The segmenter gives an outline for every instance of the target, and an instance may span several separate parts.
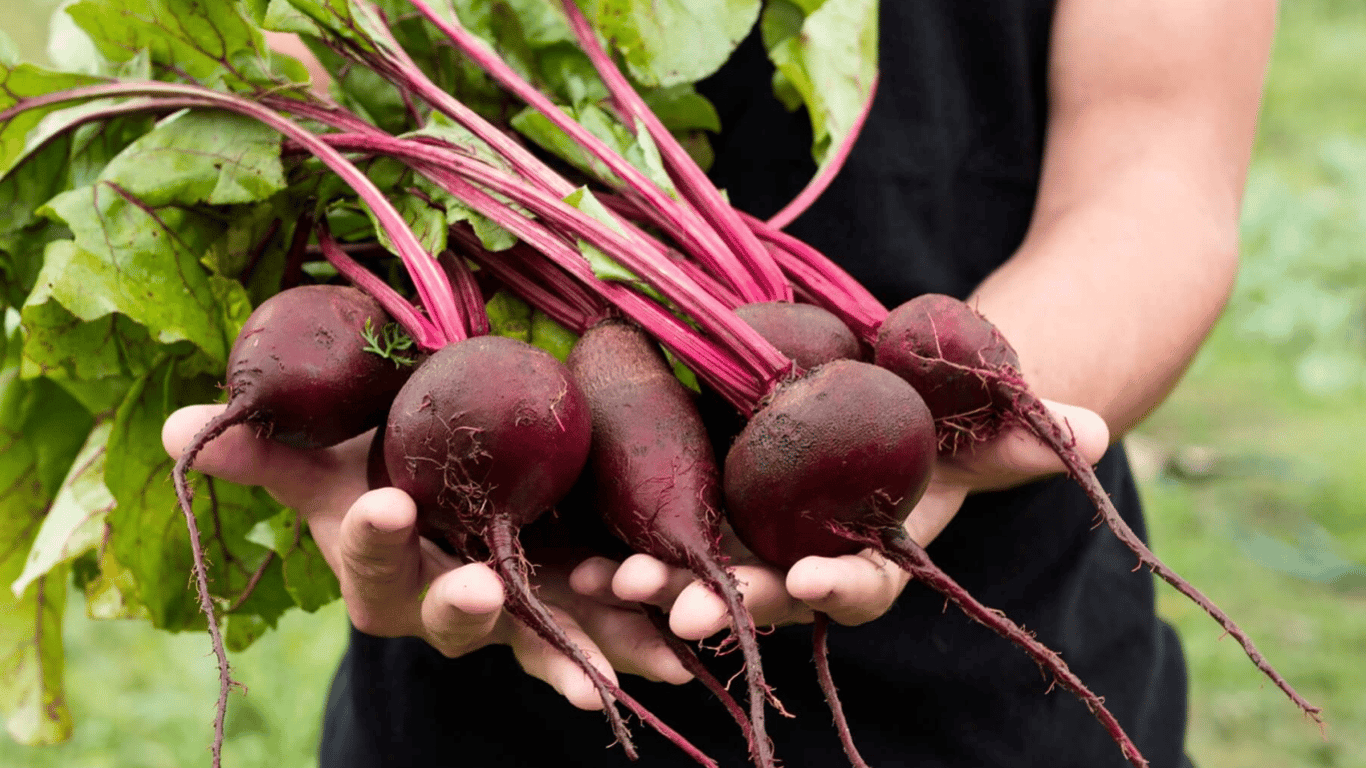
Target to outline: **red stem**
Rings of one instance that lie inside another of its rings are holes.
[[[640,607],[665,642],[686,669],[721,702],[739,726],[753,754],[754,748],[754,738],[752,725],[748,717],[724,684],[720,682],[702,662],[690,646],[674,634],[670,628],[667,616],[660,608],[647,603],[641,603]]]
[[[720,194],[698,165],[635,91],[601,46],[594,31],[573,0],[563,0],[562,5],[581,48],[587,55],[618,106],[631,119],[624,122],[638,121],[653,140],[684,198],[720,235],[748,273],[748,279],[743,280],[729,271],[721,273],[735,290],[749,302],[790,301],[793,293],[778,267],[759,241]]]
[[[601,697],[614,732],[631,760],[636,760],[638,755],[613,700],[619,701],[651,727],[671,741],[698,763],[711,768],[718,768],[716,763],[605,676],[564,632],[543,602],[531,591],[526,572],[528,565],[516,537],[516,533],[510,517],[505,514],[494,514],[484,541],[492,554],[493,566],[502,581],[507,601],[505,607],[508,612],[538,634],[550,645],[573,660],[593,682]]]
[[[671,197],[601,140],[581,126],[518,74],[481,41],[461,26],[438,14],[422,0],[409,1],[467,57],[516,96],[542,114],[586,152],[605,166],[624,184],[623,191],[639,201],[652,218],[666,222],[668,230],[677,234],[685,248],[716,274],[722,275],[741,292],[758,296],[750,301],[764,301],[763,294],[744,288],[754,283],[748,271],[717,232],[690,207]],[[438,109],[446,113],[450,97],[434,92],[424,83],[413,86]],[[452,111],[449,115],[484,139],[483,134],[472,125],[466,125],[465,119],[479,119],[463,109],[458,116]],[[573,190],[566,181],[559,186],[542,184],[545,189],[562,197]],[[499,143],[485,139],[501,153],[505,150]],[[508,154],[509,159],[523,172],[520,161]],[[538,172],[543,177],[548,169]]]
[[[423,303],[448,342],[464,338],[464,320],[460,315],[453,292],[432,257],[426,253],[401,216],[373,182],[338,152],[315,135],[259,103],[237,96],[194,85],[151,81],[138,81],[85,86],[23,99],[0,113],[0,125],[20,112],[53,104],[106,97],[150,96],[168,98],[183,106],[223,109],[252,118],[300,144],[346,182],[371,209],[386,232],[413,279]]]
[[[840,143],[827,158],[816,174],[799,194],[781,210],[768,219],[766,223],[775,230],[784,229],[811,206],[827,188],[845,164],[871,111],[876,95],[879,77],[875,75],[866,100],[849,131]]]
[[[830,709],[844,752],[854,768],[869,768],[854,744],[847,720],[833,680],[829,665],[827,638],[829,616],[824,612],[816,611],[813,628],[813,652],[818,682]]]
[[[438,257],[438,261],[456,290],[456,294],[462,305],[467,321],[467,329],[471,337],[487,335],[491,329],[482,294],[472,270],[462,257],[450,251],[445,251]]]
[[[1014,405],[1013,412],[1019,416],[1028,430],[1052,449],[1063,462],[1069,475],[1080,485],[1114,535],[1138,556],[1140,568],[1145,566],[1202,609],[1239,643],[1253,664],[1322,728],[1324,724],[1321,708],[1311,704],[1302,696],[1273,668],[1243,629],[1207,597],[1159,559],[1141,540],[1119,514],[1091,468],[1077,453],[1070,431],[1054,419],[1042,402],[1025,388],[998,379],[998,388]]]
[[[835,531],[851,540],[876,549],[913,578],[934,589],[957,606],[971,619],[990,629],[1024,650],[1039,665],[1040,669],[1076,696],[1105,728],[1134,768],[1148,768],[1148,764],[1112,713],[1104,705],[1103,700],[1089,689],[1068,667],[1061,657],[999,611],[985,607],[934,563],[921,546],[909,537],[901,527],[857,529],[836,525]]]
[[[317,230],[319,246],[325,259],[337,269],[339,273],[379,302],[389,315],[407,331],[421,348],[433,351],[445,346],[446,342],[438,329],[409,302],[400,295],[389,285],[346,254],[333,237],[324,220],[320,221]]]

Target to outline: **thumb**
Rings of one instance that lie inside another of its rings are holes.
[[[339,579],[352,621],[360,631],[379,636],[394,636],[419,633],[418,618],[421,595],[428,579],[423,573],[421,543],[416,528],[416,506],[407,494],[395,488],[382,488],[361,495],[336,526],[336,532],[314,530],[323,552],[332,551],[332,566]]]

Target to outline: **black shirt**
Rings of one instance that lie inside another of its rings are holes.
[[[788,229],[834,257],[890,306],[929,290],[964,296],[1018,247],[1030,218],[1038,185],[1046,114],[1045,75],[1052,4],[1043,0],[890,0],[881,4],[881,86],[870,119],[846,166],[823,197]],[[974,495],[929,549],[930,555],[978,599],[1038,633],[1108,705],[1155,768],[1180,766],[1186,716],[1185,669],[1175,634],[1155,617],[1152,579],[1107,529],[1094,529],[1095,513],[1076,485],[1061,477],[1000,493]],[[1104,730],[1068,692],[1053,689],[1023,652],[950,608],[933,591],[913,582],[886,616],[858,628],[831,628],[832,667],[859,749],[876,768],[1116,767],[1128,764]],[[506,647],[490,648],[448,661],[418,639],[375,639],[355,632],[330,694],[323,737],[321,766],[470,766],[627,766],[601,714],[576,711],[545,684],[522,673]],[[807,117],[785,112],[768,89],[772,68],[752,37],[720,73],[702,86],[724,119],[713,177],[736,205],[759,215],[771,214],[793,197],[813,171]],[[788,766],[847,766],[813,675],[809,627],[794,625],[761,638],[765,674],[794,719],[767,718],[778,757]],[[677,688],[624,677],[626,689],[724,766],[748,765],[739,729],[697,683]],[[1097,471],[1123,517],[1144,536],[1138,497],[1122,451],[1111,450]],[[678,750],[635,723],[642,766],[692,766]],[[727,656],[718,666],[729,677],[738,663]]]

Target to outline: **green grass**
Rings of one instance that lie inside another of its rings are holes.
[[[1366,570],[1366,471],[1366,198],[1366,4],[1358,0],[1286,0],[1268,87],[1248,206],[1243,278],[1226,318],[1171,399],[1138,432],[1164,451],[1204,445],[1221,457],[1209,474],[1194,478],[1167,471],[1142,483],[1155,547],[1164,558],[1241,622],[1269,657],[1307,697],[1325,707],[1330,725],[1325,738],[1255,671],[1232,641],[1219,639],[1216,624],[1164,586],[1159,608],[1183,636],[1192,672],[1190,751],[1201,768],[1322,766],[1366,768]],[[179,766],[205,763],[217,683],[207,639],[203,634],[165,635],[140,624],[90,622],[73,600],[66,625],[67,687],[78,728],[71,743],[32,751],[0,738],[0,766]],[[345,613],[335,604],[314,617],[292,612],[275,631],[233,661],[250,694],[233,696],[225,759],[234,767],[313,765],[326,686],[345,642]],[[40,22],[51,0],[0,0],[5,28],[28,55],[42,55]]]

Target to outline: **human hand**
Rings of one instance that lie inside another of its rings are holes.
[[[853,626],[870,621],[888,611],[910,577],[872,550],[835,558],[807,557],[792,566],[786,573],[759,562],[730,536],[724,541],[746,601],[758,626],[810,622],[815,611],[827,612],[835,622]],[[969,493],[1005,489],[1064,470],[1057,456],[1025,430],[1016,426],[971,450],[936,462],[928,489],[908,515],[905,526],[911,538],[925,547],[949,524]],[[636,555],[617,565],[598,557],[585,562],[572,574],[571,583],[578,592],[602,600],[615,598],[652,603],[670,612],[670,627],[679,637],[698,641],[730,626],[723,602],[689,573],[669,567],[649,556]],[[1098,462],[1109,443],[1109,430],[1099,415],[1084,408],[1045,401],[1053,416],[1072,429],[1078,451],[1088,463]]]
[[[503,586],[491,568],[482,563],[462,563],[416,532],[416,507],[409,496],[396,488],[368,489],[366,478],[367,455],[373,431],[329,449],[302,450],[256,436],[249,425],[231,428],[199,452],[193,469],[236,483],[263,486],[281,503],[300,512],[331,569],[337,575],[351,621],[361,632],[384,637],[415,636],[423,639],[446,656],[457,657],[492,644],[508,644],[525,671],[548,683],[580,709],[602,709],[602,702],[595,687],[577,665],[503,611]],[[646,618],[613,600],[604,602],[576,593],[568,587],[568,568],[547,564],[535,571],[538,590],[570,637],[609,679],[616,681],[615,670],[676,684],[692,679]],[[187,406],[171,415],[162,428],[163,445],[176,458],[223,405]]]

